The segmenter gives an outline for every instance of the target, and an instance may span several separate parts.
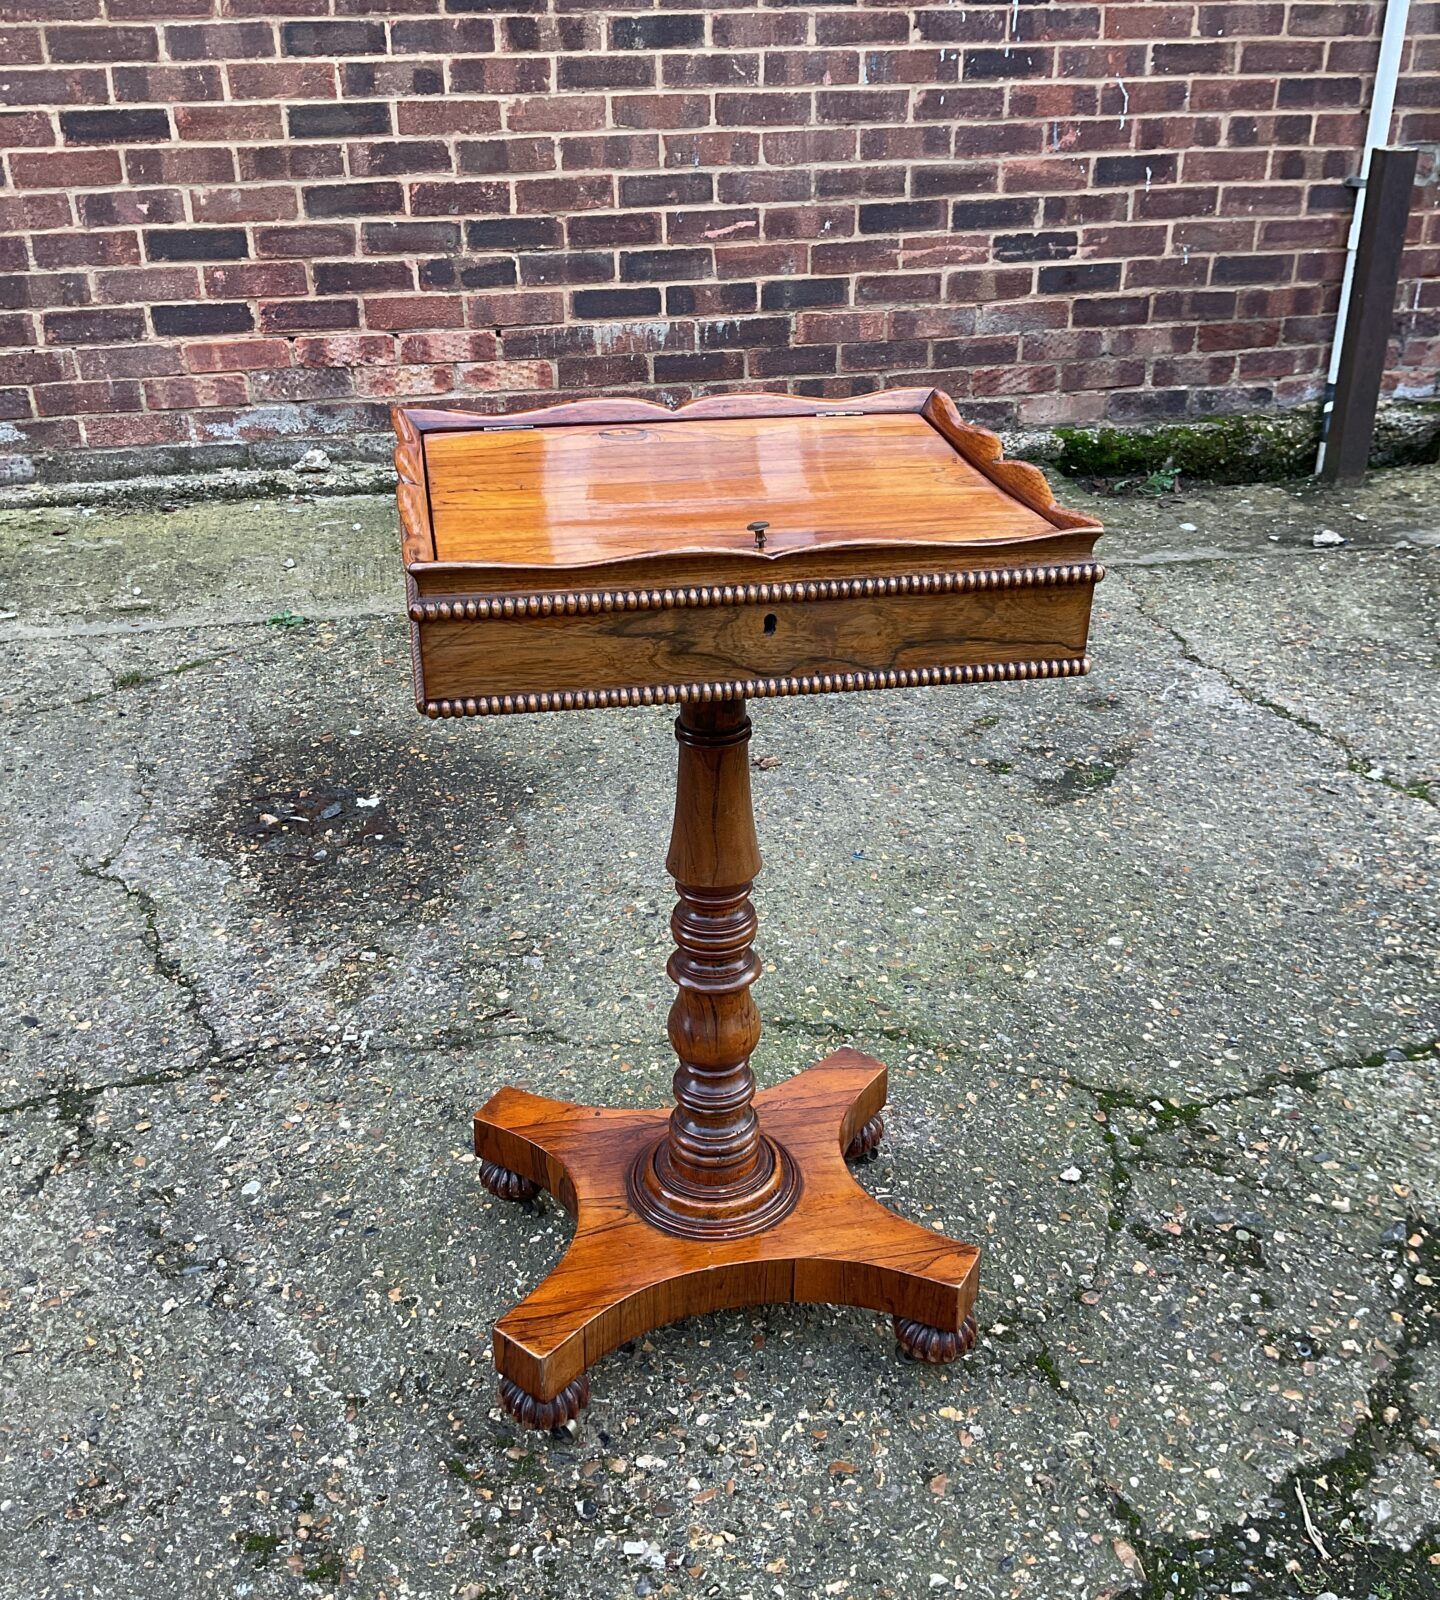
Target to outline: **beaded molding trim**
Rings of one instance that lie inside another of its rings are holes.
[[[708,683],[557,691],[423,701],[419,709],[432,718],[444,718],[710,702],[739,698],[762,698],[894,688],[921,687],[1084,676],[1091,669],[1089,656],[1000,663],[721,681]]]
[[[881,596],[962,593],[1099,583],[1106,574],[1100,563],[1088,562],[828,580],[804,580],[644,590],[583,591],[439,600],[411,601],[408,616],[416,622],[500,619],[831,600]]]

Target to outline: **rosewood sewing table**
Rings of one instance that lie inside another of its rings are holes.
[[[677,883],[668,1036],[679,1060],[672,1107],[638,1111],[572,1105],[505,1087],[474,1116],[475,1147],[485,1187],[515,1201],[548,1189],[575,1217],[574,1241],[552,1273],[493,1329],[502,1403],[521,1423],[546,1428],[570,1421],[589,1398],[587,1368],[619,1344],[679,1317],[747,1304],[795,1301],[867,1306],[891,1314],[901,1348],[923,1361],[950,1360],[974,1343],[979,1250],[894,1215],[854,1181],[845,1164],[868,1155],[881,1137],[887,1073],[879,1062],[846,1048],[758,1096],[749,1063],[760,1036],[750,887],[761,865],[750,803],[747,698],[1083,675],[1099,523],[1056,505],[1039,470],[1003,459],[997,438],[962,421],[946,394],[913,388],[832,403],[768,394],[714,396],[672,411],[632,398],[581,401],[508,417],[401,407],[393,415],[417,705],[432,718],[676,703],[679,781],[667,869]]]

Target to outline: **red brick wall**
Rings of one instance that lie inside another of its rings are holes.
[[[1381,4],[1284,1],[684,6],[618,11],[579,0],[0,0],[0,272],[0,442],[10,477],[100,469],[70,452],[126,449],[177,465],[292,454],[306,442],[374,433],[392,397],[448,396],[501,404],[610,388],[680,399],[700,391],[751,384],[834,395],[896,383],[941,382],[970,417],[996,425],[1159,418],[1300,403],[1318,394],[1331,334],[1350,193],[1377,51]],[[1440,362],[1440,220],[1433,187],[1418,191],[1390,379],[1404,392],[1433,391]],[[1440,3],[1414,6],[1394,136],[1440,141]]]

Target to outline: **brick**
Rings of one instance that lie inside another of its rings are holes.
[[[619,259],[620,277],[624,282],[649,283],[677,280],[709,278],[713,270],[713,253],[707,249],[673,249],[669,250],[622,251]]]
[[[287,21],[280,30],[282,54],[291,57],[329,57],[384,54],[387,47],[384,23],[358,20]]]
[[[9,162],[12,179],[18,189],[82,188],[121,182],[123,170],[120,157],[116,152],[107,150],[84,150],[80,151],[52,151],[12,154]]]
[[[88,309],[46,312],[41,319],[45,344],[72,344],[118,343],[144,338],[146,333],[144,312],[139,310],[106,310]]]
[[[198,270],[192,266],[172,266],[108,270],[96,273],[93,280],[94,297],[97,302],[114,305],[147,305],[158,300],[194,299],[199,297],[200,285]]]
[[[416,97],[439,96],[444,94],[444,72],[442,64],[400,60],[344,62],[340,67],[341,90],[344,96],[362,99],[384,97],[408,100]]]
[[[312,225],[301,224],[293,227],[259,227],[254,232],[255,254],[260,257],[304,257],[351,254],[355,251],[356,233],[354,227],[346,224]]]
[[[659,137],[653,133],[633,133],[583,136],[561,139],[559,145],[561,166],[567,170],[598,170],[607,172],[659,166]]]
[[[803,13],[786,14],[742,11],[713,13],[711,20],[712,43],[717,50],[744,50],[763,46],[798,45],[806,43],[808,32],[808,17]],[[816,15],[817,28],[824,19],[824,15]],[[907,36],[902,26],[900,37]]]
[[[390,133],[392,129],[389,104],[377,102],[346,101],[342,102],[293,106],[286,108],[286,120],[289,136],[298,139],[326,139]]]
[[[361,229],[362,247],[367,254],[380,255],[392,254],[410,256],[438,252],[456,253],[462,247],[462,229],[459,223],[432,221],[408,222],[366,222]]]
[[[221,104],[194,106],[183,105],[175,107],[174,114],[177,137],[187,141],[232,143],[244,140],[277,140],[283,136],[281,109],[273,104],[238,105]]]
[[[183,196],[176,190],[132,189],[117,192],[76,195],[76,211],[79,221],[86,226],[99,228],[150,223],[164,224],[184,221],[185,209]]]
[[[903,121],[908,107],[908,92],[903,90],[822,90],[816,94],[816,115],[821,122],[847,124]],[[794,120],[809,120],[803,117]]]
[[[415,289],[414,267],[406,260],[316,262],[312,268],[315,291],[320,296],[340,296],[353,293],[367,293]]]
[[[519,249],[535,249],[561,246],[564,241],[562,225],[555,217],[503,217],[466,223],[466,245],[470,250]]]
[[[835,346],[814,345],[787,349],[754,350],[749,357],[749,369],[752,377],[761,378],[831,373],[838,369],[838,352]]]
[[[206,296],[217,299],[251,299],[303,295],[309,291],[305,265],[297,261],[258,261],[205,267],[202,272]]]
[[[217,224],[241,222],[272,222],[290,219],[298,215],[298,199],[293,189],[277,187],[247,187],[201,189],[192,193],[191,203],[194,220],[201,224]]]
[[[993,239],[992,252],[997,261],[1052,261],[1069,259],[1076,254],[1080,238],[1074,231],[1042,231],[1038,232],[998,235]]]
[[[502,48],[510,52],[571,53],[597,50],[603,47],[604,35],[602,19],[598,17],[562,15],[538,17],[534,16],[506,17],[502,23]]]
[[[176,62],[209,60],[231,62],[263,59],[275,55],[275,32],[267,21],[251,21],[168,26],[164,29],[165,51],[170,59]]]
[[[709,96],[701,94],[659,94],[655,95],[617,95],[610,102],[615,126],[646,129],[682,129],[704,127],[711,119],[711,104]]]
[[[373,329],[393,330],[458,327],[464,323],[464,301],[458,296],[430,295],[411,295],[380,298],[366,298],[363,304],[366,324]]]
[[[337,73],[334,64],[322,62],[286,62],[282,63],[226,66],[226,79],[232,96],[239,100],[298,99],[331,99],[337,94]]]
[[[618,190],[619,204],[629,207],[667,207],[706,204],[714,198],[714,181],[709,173],[667,173],[641,177],[627,176],[621,178]]]
[[[248,386],[242,374],[219,374],[206,377],[176,377],[149,379],[142,384],[146,407],[152,410],[197,410],[223,406],[242,406],[248,401]]]
[[[390,47],[394,54],[452,55],[489,52],[495,48],[495,30],[492,21],[476,17],[454,18],[399,19],[391,24]]]
[[[151,320],[156,335],[162,337],[217,335],[250,332],[254,325],[254,317],[248,305],[238,302],[202,302],[182,305],[152,305],[150,309]]]
[[[555,142],[548,137],[528,137],[459,142],[457,146],[458,169],[464,174],[532,173],[552,170],[556,162]]]
[[[1150,302],[1147,296],[1108,297],[1077,301],[1073,313],[1074,325],[1078,327],[1132,325],[1145,322],[1149,317]]]
[[[701,14],[654,13],[649,15],[611,18],[609,24],[609,42],[611,50],[630,51],[647,51],[690,48],[703,45],[705,36],[705,16]]]
[[[941,282],[939,273],[888,273],[858,277],[855,286],[855,299],[857,304],[887,304],[921,303],[938,299],[941,292]]]
[[[171,135],[169,115],[164,109],[69,110],[60,112],[60,125],[62,136],[68,144],[127,144],[168,140]]]
[[[815,16],[815,37],[818,44],[849,43],[897,43],[906,41],[910,35],[910,18],[902,11],[859,11],[843,13],[817,12]]]
[[[1098,185],[1137,185],[1146,187],[1175,181],[1178,167],[1177,157],[1172,154],[1155,153],[1142,155],[1106,156],[1096,157],[1093,180]]]
[[[788,317],[737,317],[721,321],[702,324],[699,329],[699,343],[703,349],[743,349],[788,344],[791,327]]]
[[[403,135],[428,136],[454,133],[475,134],[497,131],[501,124],[500,111],[496,102],[487,100],[460,100],[449,98],[439,103],[402,103],[396,109],[396,130]],[[512,103],[511,114],[515,114],[516,108]]]
[[[1037,47],[991,49],[984,48],[968,49],[964,52],[963,77],[968,80],[1004,79],[1048,76],[1055,60],[1052,51]]]
[[[761,127],[808,123],[811,119],[811,98],[809,94],[762,92],[718,92],[715,97],[715,121],[720,126]]]
[[[103,104],[109,96],[105,72],[97,69],[76,71],[46,68],[33,70],[7,71],[5,79],[5,103],[10,108],[32,105],[36,106]]]
[[[133,231],[100,232],[83,231],[42,234],[34,236],[31,246],[36,266],[45,269],[85,266],[117,267],[136,264],[140,261],[139,236]],[[18,265],[11,270],[23,270],[23,266]]]
[[[946,207],[943,202],[935,200],[863,204],[858,209],[858,228],[862,234],[933,231],[944,227]]]
[[[766,310],[792,310],[806,307],[847,304],[849,289],[848,281],[842,278],[799,279],[780,279],[765,283],[761,291],[761,307]]]
[[[702,352],[687,352],[655,355],[653,362],[653,374],[656,383],[709,383],[739,380],[745,376],[745,355],[738,351],[711,350]]]
[[[554,286],[570,286],[578,284],[611,283],[616,277],[614,256],[607,252],[549,252],[541,255],[520,257],[518,261],[518,280],[527,287]]]
[[[473,57],[454,60],[449,65],[448,78],[451,91],[457,93],[525,95],[549,92],[551,88],[550,62],[546,59],[507,57]]]
[[[356,177],[371,177],[430,172],[450,172],[452,160],[450,147],[442,141],[418,141],[410,141],[370,143],[350,146],[348,151],[350,171]]]
[[[283,141],[275,144],[238,147],[236,151],[239,178],[242,182],[309,181],[344,176],[344,149],[329,142],[313,144]]]
[[[147,229],[144,235],[146,256],[149,261],[166,262],[237,260],[248,256],[249,248],[245,230],[236,228],[219,228],[207,229],[189,228],[167,230]]]
[[[655,81],[655,63],[646,57],[624,54],[609,55],[597,54],[577,57],[562,57],[558,64],[558,86],[559,90],[610,89],[629,89],[652,87]]]
[[[234,181],[236,168],[232,153],[228,148],[210,146],[186,147],[131,147],[124,152],[125,179],[132,184],[162,184],[166,183],[207,184]]]
[[[0,27],[0,60],[4,60],[11,67],[43,64],[45,57],[44,41],[38,28]]]
[[[586,248],[652,244],[659,242],[661,235],[661,220],[658,214],[639,212],[579,214],[566,220],[565,227],[565,240],[571,247]],[[548,226],[537,219],[528,225],[539,227]],[[716,215],[709,211],[695,214],[702,218]],[[670,238],[684,237],[672,232]]]
[[[54,145],[55,139],[49,114],[32,110],[31,112],[0,112],[0,149],[12,149]]]
[[[330,185],[303,189],[302,195],[304,214],[311,218],[343,217],[404,212],[405,208],[404,190],[400,184],[391,182],[372,182]]]
[[[34,392],[36,413],[40,416],[65,416],[81,414],[127,412],[139,411],[143,405],[143,395],[139,384],[125,381],[104,381],[91,383],[66,383],[38,386]]]
[[[521,179],[515,183],[514,193],[515,210],[522,212],[553,213],[607,208],[615,205],[615,187],[613,178],[607,174],[583,177]]]
[[[1040,266],[1038,277],[1038,288],[1040,293],[1075,295],[1118,289],[1121,285],[1122,269],[1119,263],[1073,263],[1065,265]]]
[[[745,171],[720,174],[715,187],[715,199],[723,205],[734,206],[808,200],[812,196],[814,184],[813,174],[803,168],[787,171]]]
[[[955,232],[986,231],[994,229],[1023,227],[1036,222],[1039,201],[1029,197],[956,201],[951,208],[950,225]]]
[[[358,328],[360,320],[360,302],[350,298],[338,299],[291,300],[262,304],[260,308],[260,326],[265,333],[310,333]]]
[[[295,360],[298,365],[308,367],[338,366],[342,367],[384,365],[394,361],[396,353],[396,339],[392,335],[380,333],[348,333],[313,337],[297,338],[294,345]]]
[[[660,290],[653,288],[579,289],[572,297],[573,314],[578,317],[602,318],[650,317],[659,314],[661,303]]]
[[[50,27],[45,30],[45,39],[50,61],[56,63],[124,62],[158,60],[158,37],[155,28],[124,26],[111,23],[102,26],[80,27]],[[12,45],[8,56],[12,64],[19,64]]]
[[[474,330],[446,330],[404,335],[399,342],[398,354],[400,361],[407,363],[481,361],[493,359],[497,353],[497,338],[493,332]]]

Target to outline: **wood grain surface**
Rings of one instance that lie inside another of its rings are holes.
[[[898,539],[910,543],[996,542],[1050,534],[1053,523],[996,487],[918,413],[864,416],[834,415],[433,433],[425,443],[436,560],[554,568],[656,553],[740,553],[757,548],[751,522],[766,521],[764,549],[772,553]]]
[[[641,684],[659,685],[1037,659],[1084,655],[1091,587],[1073,586],[961,594],[861,597],[843,600],[505,619],[429,622],[420,631],[424,694],[433,699]]]
[[[494,1327],[497,1370],[529,1396],[550,1400],[618,1344],[682,1317],[751,1304],[805,1302],[862,1306],[958,1335],[969,1315],[978,1289],[979,1250],[895,1215],[862,1188],[845,1165],[844,1149],[885,1103],[886,1073],[880,1062],[845,1048],[755,1099],[761,1128],[790,1154],[801,1174],[800,1193],[790,1214],[764,1232],[733,1240],[690,1239],[662,1232],[633,1213],[626,1178],[637,1159],[664,1133],[669,1113],[578,1106],[504,1088],[475,1116],[476,1153],[546,1188],[574,1213],[574,1240],[552,1274]]]

